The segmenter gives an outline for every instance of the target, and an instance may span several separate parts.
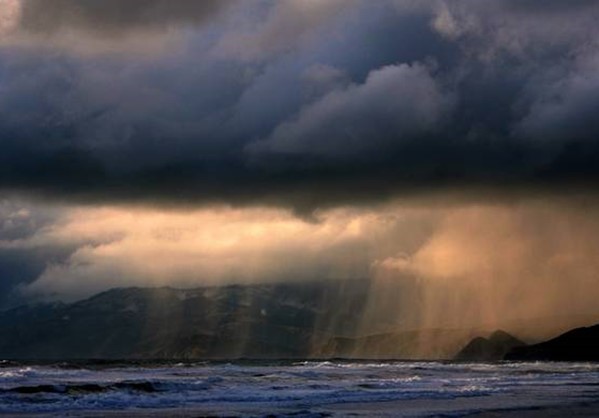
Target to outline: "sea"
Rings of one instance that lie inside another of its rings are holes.
[[[561,417],[599,417],[599,364],[534,362],[528,363],[475,363],[396,361],[247,361],[225,362],[96,362],[24,363],[0,361],[0,416],[19,417],[309,417]]]

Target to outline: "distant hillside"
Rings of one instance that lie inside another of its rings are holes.
[[[55,303],[21,307],[0,313],[0,359],[185,359],[286,358],[450,359],[475,337],[486,333],[482,328],[405,330],[391,328],[394,319],[382,314],[372,316],[371,282],[367,280],[353,280],[197,288],[186,290],[167,288],[132,288],[111,290],[82,301],[70,304]],[[485,342],[477,341],[469,351],[485,354],[490,349],[493,359],[497,354]],[[369,312],[368,324],[364,324],[365,312]],[[364,335],[364,331],[371,331],[373,335]]]
[[[54,304],[18,308],[0,314],[0,358],[68,359],[87,358],[172,358],[305,357],[321,350],[316,345],[324,343],[333,335],[350,335],[354,333],[368,294],[368,281],[342,282],[329,281],[324,283],[313,283],[220,287],[180,290],[167,288],[155,289],[115,289],[74,304]]]
[[[595,326],[575,329],[549,341],[542,343],[513,349],[505,357],[506,360],[546,361],[599,361],[599,324]]]
[[[189,290],[167,288],[149,289],[140,288],[114,289],[73,304],[50,304],[24,307],[0,313],[0,359],[167,359],[278,358],[390,358],[421,359],[451,358],[475,333],[470,330],[433,330],[407,331],[361,336],[358,327],[363,324],[364,312],[369,300],[370,280],[357,280],[198,288]],[[372,329],[385,328],[387,324],[375,318]]]

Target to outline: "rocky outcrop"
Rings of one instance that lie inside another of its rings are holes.
[[[488,338],[478,337],[474,339],[461,350],[455,357],[456,360],[465,361],[495,361],[502,360],[506,354],[516,347],[525,346],[525,343],[511,335],[503,331],[497,331]]]

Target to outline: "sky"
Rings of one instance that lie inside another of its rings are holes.
[[[479,317],[491,323],[508,310],[513,317],[537,317],[594,312],[599,292],[597,254],[599,162],[599,1],[590,0],[374,0],[0,0],[0,307],[45,298],[76,300],[115,286],[181,286],[356,278],[398,282],[421,289],[422,300],[406,309],[424,309],[429,327],[452,312],[452,318]]]

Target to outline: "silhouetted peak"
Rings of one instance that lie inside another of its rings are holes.
[[[489,338],[477,337],[468,343],[455,357],[456,360],[471,361],[492,361],[501,360],[511,350],[516,347],[526,345],[522,341],[502,330],[498,330],[491,334]]]

